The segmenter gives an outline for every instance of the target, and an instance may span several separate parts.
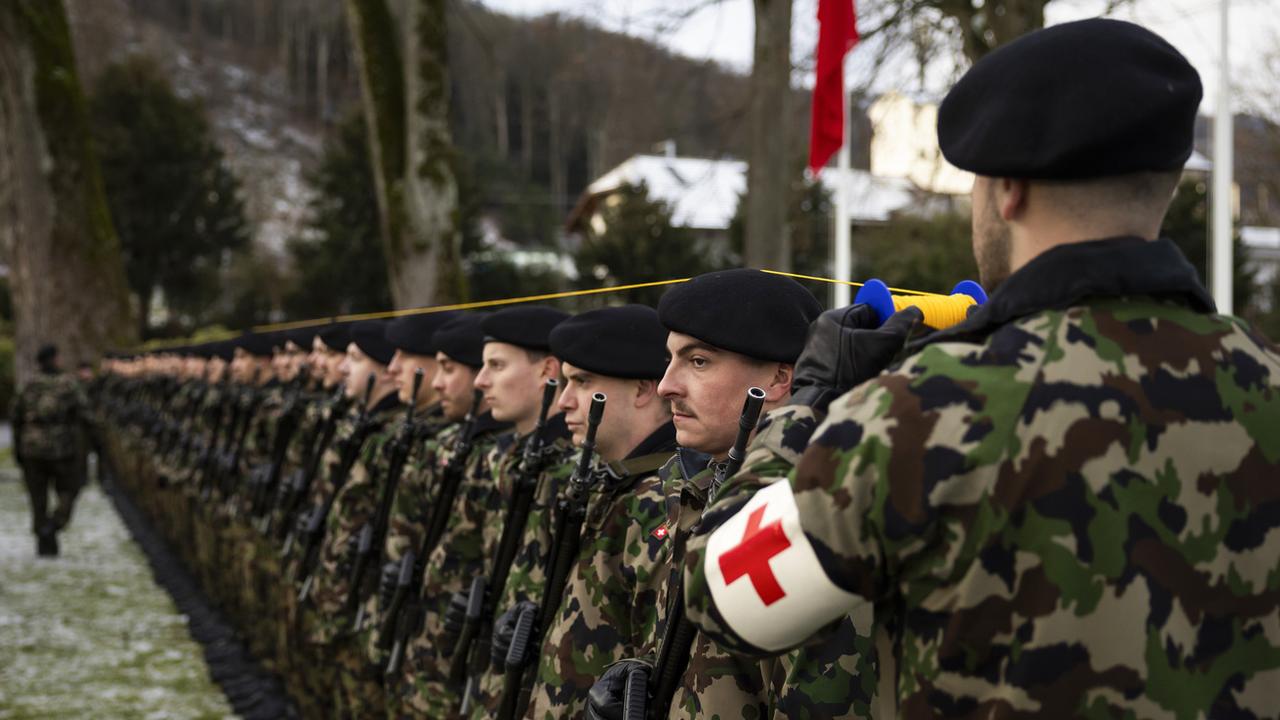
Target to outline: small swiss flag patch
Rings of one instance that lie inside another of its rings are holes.
[[[669,533],[668,525],[665,523],[655,528],[651,533],[652,537],[658,540],[665,540]]]

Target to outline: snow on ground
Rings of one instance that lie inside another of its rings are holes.
[[[177,612],[169,596],[154,583],[149,566],[99,487],[89,486],[79,497],[71,526],[61,537],[62,555],[54,560],[36,558],[26,495],[16,469],[0,467],[0,719],[55,718],[138,718],[148,720],[233,717],[223,694],[209,678],[200,647],[189,637],[185,617]]]

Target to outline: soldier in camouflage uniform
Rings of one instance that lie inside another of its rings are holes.
[[[665,331],[652,308],[634,305],[586,312],[564,322],[551,333],[552,351],[562,360],[565,385],[559,404],[578,444],[584,439],[587,412],[593,392],[604,392],[608,400],[595,443],[603,470],[588,503],[582,544],[553,623],[547,630],[534,674],[529,718],[578,717],[592,683],[611,662],[638,655],[656,620],[656,586],[661,576],[648,573],[666,537],[660,529],[666,518],[664,506],[655,500],[660,483],[655,473],[675,451],[675,433],[668,402],[658,395],[657,386],[666,366]]]
[[[84,436],[89,430],[88,399],[75,377],[61,372],[57,362],[58,351],[54,345],[46,345],[37,352],[38,373],[19,392],[10,411],[13,427],[14,456],[22,470],[31,503],[33,531],[37,538],[37,551],[40,556],[54,556],[58,554],[57,534],[69,523],[75,499],[83,483],[78,471],[81,464],[77,454],[83,452]],[[49,491],[55,492],[57,503],[52,515],[48,511]]]
[[[326,452],[325,471],[326,500],[312,511],[312,521],[320,520],[319,536],[308,537],[301,570],[306,572],[300,594],[303,599],[303,626],[310,656],[328,664],[335,671],[332,695],[333,708],[340,717],[364,717],[381,713],[381,691],[367,688],[371,679],[365,676],[363,648],[358,645],[351,628],[352,615],[348,609],[353,588],[350,583],[355,544],[360,528],[372,518],[376,503],[383,445],[391,438],[397,419],[403,415],[396,382],[386,370],[396,348],[385,340],[385,322],[373,320],[353,324],[344,369],[348,391],[355,389],[361,402],[369,395],[361,415],[338,432],[336,445]],[[370,392],[367,378],[373,378]]]
[[[271,534],[281,543],[279,588],[279,628],[276,635],[276,655],[283,660],[282,671],[290,691],[308,717],[324,714],[331,706],[332,680],[323,668],[317,668],[302,630],[297,599],[301,570],[304,525],[309,512],[323,502],[325,481],[321,465],[326,452],[346,421],[353,401],[346,396],[342,367],[349,340],[349,324],[331,324],[320,329],[314,338],[308,364],[317,379],[322,399],[309,405],[302,415],[295,438],[286,451],[286,465],[288,469],[272,511]]]
[[[430,343],[435,349],[435,368],[430,382],[431,394],[438,406],[438,424],[434,420],[427,426],[410,454],[390,511],[382,554],[384,562],[378,592],[367,600],[365,608],[368,618],[365,642],[366,658],[370,665],[384,667],[392,639],[380,635],[388,603],[397,583],[401,562],[407,551],[420,546],[433,505],[431,500],[442,471],[453,459],[452,454],[461,427],[460,423],[472,409],[474,377],[482,363],[483,334],[479,326],[482,314],[451,316],[431,336]],[[398,678],[388,679],[385,697],[388,717],[401,717],[401,688]],[[433,407],[431,417],[435,418],[437,414]]]
[[[401,478],[390,476],[392,456],[403,452],[406,466],[415,447],[444,427],[444,418],[430,384],[436,371],[435,347],[431,342],[434,331],[450,319],[452,315],[445,313],[406,316],[386,324],[384,340],[393,353],[387,368],[387,376],[397,389],[397,398],[406,411],[370,437],[362,457],[334,509],[348,529],[349,537],[358,539],[367,526],[371,535],[370,554],[374,544],[383,542],[372,533],[380,532],[375,526],[382,507],[394,499]],[[374,556],[360,561],[365,567],[357,581],[349,568],[347,596],[341,612],[352,622],[350,631],[343,635],[339,679],[346,701],[343,711],[357,717],[376,717],[386,714],[381,665],[378,657],[368,653],[373,628],[371,623],[353,624],[360,605],[370,601],[377,586],[379,557]],[[422,370],[423,379],[415,394],[414,374]],[[410,405],[416,409],[411,423],[406,410]],[[365,609],[376,615],[376,605]]]
[[[307,407],[319,398],[307,388],[312,378],[305,371],[305,348],[309,349],[316,328],[296,328],[282,333],[282,342],[272,360],[276,383],[268,387],[247,437],[238,502],[237,520],[243,528],[243,551],[238,559],[242,569],[242,601],[245,632],[253,652],[273,670],[280,668],[280,660],[274,653],[281,618],[277,611],[281,602],[279,595],[288,588],[281,580],[281,565],[275,542],[263,530],[263,518],[271,509],[271,500],[281,479],[288,471],[286,457]]]
[[[467,664],[465,691],[471,694],[465,705],[480,714],[496,705],[501,689],[502,667],[491,667],[488,635],[498,614],[522,602],[540,602],[552,522],[550,511],[572,470],[570,433],[555,406],[558,389],[551,394],[547,420],[540,430],[536,429],[548,381],[560,377],[560,363],[550,351],[549,333],[568,316],[561,312],[539,307],[515,307],[495,313],[481,324],[486,336],[483,367],[474,385],[484,393],[494,415],[515,425],[511,443],[499,444],[499,452],[491,461],[496,492],[491,518],[484,530],[484,559],[478,574],[487,578],[485,611],[477,626],[481,636],[454,658],[470,597],[470,586],[455,594],[446,614],[440,643],[450,662]],[[494,587],[499,544],[509,532],[515,549],[501,587]],[[527,515],[516,517],[517,495],[531,492]]]
[[[961,324],[908,345],[906,360],[835,399],[791,475],[782,480],[750,473],[733,480],[692,541],[686,575],[688,610],[708,634],[745,654],[774,654],[823,634],[828,623],[853,608],[873,604],[876,624],[892,634],[894,712],[903,717],[1274,717],[1280,704],[1280,550],[1275,481],[1280,475],[1280,351],[1240,320],[1220,314],[1173,243],[1155,239],[1191,144],[1201,85],[1194,70],[1176,50],[1148,31],[1119,21],[1089,20],[1031,33],[979,61],[949,94],[938,115],[942,150],[951,163],[979,174],[974,189],[974,250],[991,300]],[[797,384],[822,390],[800,396],[821,414],[824,399],[884,365],[884,333],[842,319],[844,312],[820,319],[797,371]],[[906,321],[892,332],[901,348]]]
[[[252,445],[252,434],[265,401],[280,402],[280,387],[272,362],[281,338],[274,334],[247,333],[239,338],[230,371],[237,388],[232,403],[232,424],[214,464],[210,483],[209,504],[204,507],[214,538],[215,597],[242,628],[249,622],[248,608],[254,601],[254,586],[246,581],[246,559],[253,532],[245,520],[242,505],[245,460]]]
[[[475,378],[475,389],[480,391],[490,427],[483,443],[475,442],[446,532],[428,558],[424,569],[422,594],[427,600],[421,630],[408,647],[404,686],[410,689],[401,695],[400,712],[421,713],[428,717],[451,717],[457,714],[462,690],[448,680],[452,641],[456,641],[447,628],[446,618],[453,596],[469,589],[474,578],[484,573],[486,560],[493,555],[501,522],[502,497],[496,480],[497,466],[533,428],[538,416],[538,403],[546,380],[558,377],[560,364],[548,352],[547,337],[552,327],[567,316],[562,312],[540,307],[510,308],[482,318],[480,328],[484,340],[483,365]]]
[[[755,270],[731,270],[703,275],[669,290],[659,303],[659,317],[669,332],[667,347],[671,360],[658,390],[671,403],[679,451],[659,472],[658,501],[668,515],[660,533],[665,540],[655,559],[660,564],[645,571],[657,575],[655,624],[642,648],[646,657],[619,662],[592,693],[593,711],[607,717],[616,711],[623,695],[615,680],[631,669],[647,669],[661,654],[671,608],[686,541],[706,505],[714,477],[734,441],[747,389],[754,386],[765,390],[765,408],[776,407],[790,397],[792,366],[801,349],[809,324],[822,309],[810,292],[791,279]],[[768,711],[770,690],[779,667],[775,661],[756,662],[734,656],[706,638],[698,639],[670,708],[654,708],[654,715],[680,717],[764,717]]]

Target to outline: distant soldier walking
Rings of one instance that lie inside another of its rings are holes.
[[[22,469],[25,482],[31,499],[33,530],[37,538],[37,553],[42,556],[56,556],[58,552],[57,534],[69,523],[75,499],[83,483],[84,432],[88,423],[88,402],[83,389],[74,376],[60,372],[57,346],[45,345],[36,353],[40,373],[24,386],[18,395],[11,413],[13,428],[15,458]],[[57,494],[57,505],[53,512],[49,513],[49,493],[51,489]]]

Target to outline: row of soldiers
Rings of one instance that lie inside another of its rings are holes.
[[[201,576],[202,583],[242,629],[255,654],[280,673],[308,717],[578,717],[594,684],[616,660],[646,657],[659,666],[649,695],[679,717],[864,717],[875,693],[868,612],[847,622],[847,649],[762,662],[736,659],[711,647],[684,648],[676,655],[682,545],[717,484],[728,474],[748,387],[760,393],[755,414],[790,397],[792,367],[821,305],[794,280],[750,269],[708,274],[667,292],[657,310],[633,304],[570,315],[543,306],[517,306],[489,313],[437,313],[297,329],[108,361],[104,405],[114,419],[107,446],[121,478]],[[726,338],[719,320],[736,307],[754,320],[753,332]],[[787,425],[782,420],[760,435],[780,452]],[[601,698],[599,713],[626,700]]]
[[[517,306],[490,314],[424,315],[269,336],[112,363],[109,385],[114,461],[257,646],[287,678],[312,716],[620,718],[1053,717],[1278,718],[1280,688],[1280,349],[1241,320],[1218,313],[1190,263],[1159,231],[1189,155],[1202,88],[1194,68],[1165,40],[1129,22],[1087,19],[1027,34],[978,60],[938,108],[939,147],[953,165],[973,173],[973,253],[990,298],[949,328],[921,329],[922,312],[908,303],[860,303],[823,312],[809,291],[783,276],[745,269],[702,275],[668,289],[656,308],[612,307],[570,317],[546,308]]]

